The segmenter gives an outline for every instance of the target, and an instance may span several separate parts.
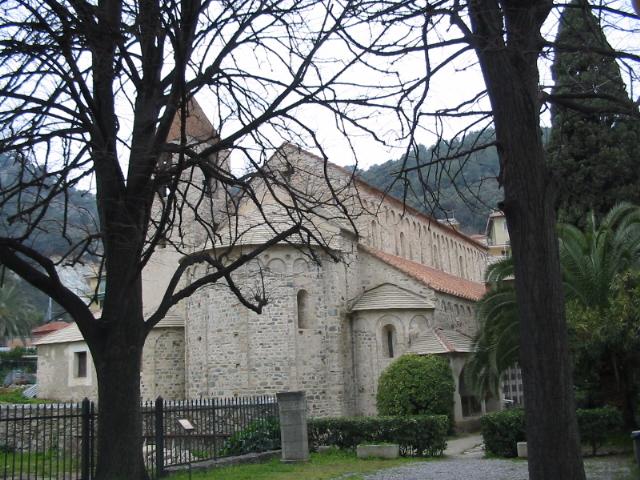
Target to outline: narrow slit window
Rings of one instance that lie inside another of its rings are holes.
[[[77,378],[87,378],[87,351],[81,352],[75,352],[75,373]]]

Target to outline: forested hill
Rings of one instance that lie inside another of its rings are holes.
[[[477,133],[468,135],[465,142],[428,147],[421,145],[418,150],[418,155],[408,157],[403,168],[411,170],[405,175],[397,176],[403,166],[403,159],[391,160],[359,172],[359,176],[368,183],[392,195],[401,200],[405,197],[408,204],[436,218],[453,217],[460,222],[462,230],[469,234],[484,232],[488,215],[503,197],[496,178],[499,171],[499,164],[495,147],[490,147],[463,157],[441,162],[433,162],[439,158],[455,157],[457,153],[468,151],[490,138],[492,131],[481,136]]]
[[[67,252],[71,245],[84,238],[88,232],[95,232],[97,215],[95,197],[91,192],[80,190],[72,187],[67,190],[66,199],[61,194],[48,203],[48,207],[44,216],[39,222],[39,226],[30,236],[26,244],[35,248],[42,253],[48,256],[60,256]],[[34,186],[23,189],[21,195],[12,197],[3,205],[0,214],[0,235],[15,238],[23,233],[28,219],[11,217],[17,210],[18,201],[22,203],[23,207],[31,203],[37,198],[41,198],[49,192],[46,187],[39,189]],[[28,171],[41,173],[38,166],[31,164],[25,169],[9,155],[2,155],[0,159],[0,189],[7,190],[22,177],[22,182],[27,183],[35,177]],[[62,225],[66,215],[67,239],[62,238]],[[39,210],[32,214],[30,218],[36,218]]]

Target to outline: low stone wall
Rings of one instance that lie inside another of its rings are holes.
[[[82,444],[82,404],[64,404],[62,405],[12,405],[0,406],[0,448],[7,452],[46,452],[55,450],[80,453]]]

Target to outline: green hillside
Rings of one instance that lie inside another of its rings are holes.
[[[66,195],[58,195],[46,203],[46,210],[40,207],[30,210],[30,207],[39,203],[48,195],[55,180],[53,176],[44,182],[38,179],[42,174],[42,168],[28,161],[25,166],[9,155],[1,155],[0,160],[0,189],[3,193],[0,215],[0,237],[20,238],[27,235],[23,243],[48,256],[63,256],[75,244],[97,230],[97,214],[95,196],[90,192],[71,187],[67,189]],[[22,189],[19,195],[7,195],[18,182],[29,186]],[[29,231],[29,226],[37,220],[37,227]],[[17,216],[18,211],[23,213]]]
[[[503,197],[497,181],[499,163],[495,146],[468,153],[479,146],[490,142],[493,132],[471,133],[464,141],[427,147],[420,144],[417,153],[404,159],[390,160],[382,164],[373,166],[366,170],[359,172],[360,178],[399,199],[406,199],[407,204],[437,218],[454,217],[460,222],[462,230],[468,233],[484,233],[487,217],[490,212]],[[410,171],[399,175],[404,170]],[[449,160],[437,161],[444,158]]]
[[[67,253],[90,233],[97,231],[97,214],[95,196],[90,192],[72,188],[67,189],[66,196],[58,195],[46,203],[46,212],[41,207],[30,211],[30,207],[38,203],[47,196],[51,188],[50,184],[41,182],[36,179],[43,173],[40,167],[32,163],[22,164],[9,155],[0,155],[0,189],[3,193],[0,211],[0,236],[17,239],[23,239],[23,243],[50,257],[61,257]],[[4,304],[12,316],[24,320],[21,333],[27,333],[34,324],[44,320],[49,306],[49,299],[45,294],[10,272],[0,271],[0,297],[13,300]],[[9,194],[18,181],[27,186],[18,196]],[[55,303],[51,306],[54,319],[65,311]],[[28,225],[38,219],[36,228],[29,230]],[[53,178],[46,182],[54,182]]]

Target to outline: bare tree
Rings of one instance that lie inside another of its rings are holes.
[[[327,177],[325,193],[292,186],[286,168],[270,168],[266,158],[284,139],[314,145],[324,155],[306,109],[309,105],[328,111],[343,134],[356,130],[378,137],[370,121],[378,111],[393,107],[401,138],[415,139],[421,128],[429,128],[443,138],[444,123],[465,120],[460,133],[493,125],[500,159],[504,202],[514,252],[523,338],[522,351],[529,430],[531,479],[584,479],[577,438],[557,249],[554,184],[545,166],[539,113],[553,98],[539,81],[538,61],[550,51],[552,40],[544,38],[545,23],[556,6],[550,1],[443,0],[435,3],[307,0],[290,4],[267,0],[214,2],[190,0],[153,1],[12,0],[0,6],[0,120],[3,126],[0,150],[20,165],[18,180],[0,189],[3,220],[21,228],[0,239],[0,262],[58,301],[74,318],[87,341],[96,365],[100,395],[97,479],[145,478],[140,448],[139,363],[145,336],[171,307],[205,284],[224,279],[247,307],[260,311],[266,300],[260,291],[248,297],[233,282],[232,272],[275,243],[296,237],[295,242],[322,246],[331,254],[330,241],[316,225],[319,216],[349,218],[351,205]],[[96,185],[98,220],[95,228],[82,237],[72,234],[66,213],[57,229],[70,245],[62,261],[73,264],[89,255],[101,257],[107,280],[102,316],[95,319],[83,301],[62,284],[50,259],[35,247],[38,234],[52,227],[46,214],[54,200],[64,205],[68,189],[87,181]],[[143,315],[141,273],[157,247],[168,242],[185,255],[156,311]],[[261,247],[238,257],[205,253],[195,246],[234,245],[245,232],[232,218],[239,198],[249,199],[272,235]],[[431,87],[439,75],[452,75],[475,66],[480,67],[486,86],[449,105],[431,108]],[[188,117],[195,94],[207,102],[217,133],[187,134]],[[595,7],[614,24],[637,19],[630,12],[603,4]],[[444,159],[463,159],[486,144],[462,151],[456,143],[438,145]],[[226,159],[229,154],[243,157],[252,168],[244,174],[234,173]],[[261,207],[266,192],[287,216],[274,222],[269,209]],[[424,68],[415,75],[402,75],[403,58],[415,67],[417,54]],[[200,264],[202,276],[190,283],[184,282],[184,272]],[[631,53],[617,53],[631,64],[639,59]],[[404,173],[422,175],[420,165]]]
[[[315,246],[306,251],[312,257],[320,247],[334,257],[329,240],[315,224],[334,215],[348,221],[350,207],[341,190],[348,186],[334,185],[325,177],[323,193],[291,185],[286,172],[265,161],[284,140],[315,146],[327,158],[317,141],[306,105],[329,112],[339,130],[373,133],[367,124],[370,113],[393,105],[388,100],[401,91],[396,77],[370,88],[363,52],[348,48],[349,30],[361,28],[357,2],[338,3],[312,0],[288,3],[268,0],[212,2],[204,0],[158,1],[12,0],[0,6],[0,122],[2,126],[0,153],[15,164],[16,178],[0,187],[3,233],[0,239],[0,262],[54,299],[71,314],[86,340],[95,363],[100,400],[96,479],[146,479],[141,450],[140,361],[146,335],[170,308],[202,286],[223,279],[247,307],[259,312],[268,300],[262,289],[248,293],[234,283],[231,273],[279,241]],[[41,232],[56,233],[68,244],[60,263],[69,264],[99,258],[106,285],[102,314],[97,319],[82,299],[63,284],[50,257],[37,246]],[[183,256],[157,309],[144,317],[141,272],[159,246],[168,244]],[[228,254],[248,231],[233,220],[239,199],[253,203],[257,222],[267,225],[268,240],[239,257]],[[98,216],[95,227],[81,233],[68,216],[68,189],[95,187]],[[266,194],[287,217],[276,221],[262,204]],[[250,167],[241,173],[231,168],[228,156],[240,158]],[[206,118],[193,99],[197,93],[216,128],[206,128]],[[186,283],[184,273],[202,265],[200,277]],[[52,223],[48,213],[54,204],[62,205],[58,222]],[[226,245],[214,255],[202,248]],[[382,30],[369,39],[371,46],[385,34]],[[349,74],[357,66],[363,76]]]
[[[387,32],[386,43],[377,53],[395,61],[407,55],[423,57],[424,72],[404,86],[414,99],[400,106],[412,136],[422,128],[432,129],[440,139],[434,150],[434,155],[400,171],[399,176],[424,175],[426,190],[435,190],[428,178],[429,174],[452,176],[460,175],[460,169],[451,170],[445,163],[454,158],[469,161],[478,149],[496,146],[500,162],[499,182],[504,190],[504,200],[500,205],[506,215],[514,259],[521,338],[521,364],[523,371],[529,453],[530,479],[584,479],[577,429],[556,231],[556,187],[552,172],[547,168],[540,124],[541,114],[551,102],[561,103],[566,107],[580,108],[580,99],[598,96],[596,90],[573,98],[557,96],[550,92],[552,85],[541,83],[539,65],[557,49],[581,49],[583,45],[554,45],[554,20],[561,8],[577,8],[548,0],[515,1],[473,0],[466,2],[446,1],[438,2],[408,2],[370,6],[368,23],[395,24],[398,28]],[[441,75],[449,80],[470,69],[480,69],[485,85],[465,84],[464,96],[434,109],[433,86]],[[585,7],[592,8],[617,36],[637,34],[638,20],[630,10],[631,5],[605,3]],[[636,83],[639,57],[631,51],[601,52],[614,55],[628,67],[632,82]],[[483,140],[470,145],[445,139],[464,137],[469,131],[494,128],[494,135],[476,137]],[[620,114],[638,115],[637,103],[631,109],[627,98],[618,100]],[[458,130],[446,136],[445,124],[459,125]],[[407,150],[409,154],[416,147],[413,143]]]

